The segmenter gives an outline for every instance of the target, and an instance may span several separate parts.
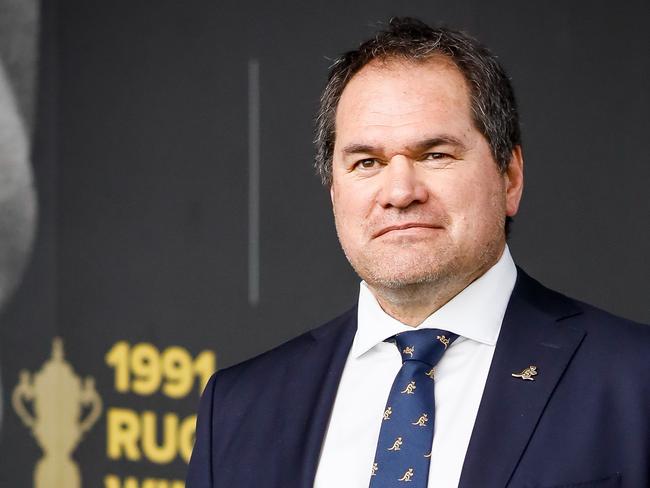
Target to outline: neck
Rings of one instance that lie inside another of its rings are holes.
[[[452,299],[492,267],[498,260],[500,256],[470,274],[448,276],[431,281],[409,284],[398,287],[387,287],[377,283],[373,284],[368,283],[369,288],[384,311],[389,315],[404,324],[413,327],[419,326],[422,322]]]
[[[414,327],[419,326],[426,318],[439,309],[460,292],[469,284],[442,287],[433,290],[431,283],[419,283],[396,289],[389,289],[368,285],[383,310],[389,315],[404,324]]]

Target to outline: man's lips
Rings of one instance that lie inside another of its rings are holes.
[[[409,229],[413,228],[436,229],[441,229],[441,226],[428,223],[414,222],[406,223],[393,225],[385,227],[380,230],[373,235],[373,238],[376,238],[393,231],[397,231]]]

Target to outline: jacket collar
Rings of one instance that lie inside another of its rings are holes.
[[[547,289],[518,269],[518,278],[506,312],[465,460],[459,487],[503,487],[507,485],[561,376],[570,363],[586,332],[562,320],[583,313],[575,302],[557,293]],[[536,366],[537,374],[532,382],[511,376],[531,366]]]
[[[306,488],[313,487],[318,462],[323,441],[341,376],[357,329],[357,308],[356,306],[325,325],[311,331],[310,335],[313,340],[305,352],[309,355],[314,374],[310,376],[311,381],[318,381],[320,385],[317,396],[310,405],[312,409],[311,420],[305,427],[304,436],[297,444],[302,459],[293,466],[301,466],[300,481],[299,486]],[[297,402],[292,408],[297,408],[301,402]]]

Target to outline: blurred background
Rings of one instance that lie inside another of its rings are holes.
[[[75,488],[181,488],[193,438],[194,416],[200,390],[212,371],[246,359],[326,321],[355,303],[358,283],[338,247],[327,193],[312,171],[313,118],[332,57],[359,44],[393,15],[409,15],[467,30],[496,52],[513,79],[522,117],[526,179],[523,207],[514,224],[509,246],[518,264],[546,285],[630,319],[650,323],[647,297],[650,171],[647,147],[650,69],[647,1],[558,2],[441,0],[300,2],[160,1],[0,0],[0,365],[3,404],[0,431],[0,487]]]

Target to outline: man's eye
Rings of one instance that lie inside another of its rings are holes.
[[[428,167],[436,169],[443,169],[448,167],[455,162],[455,157],[447,153],[437,152],[425,153],[421,159],[422,164]]]
[[[355,166],[357,167],[355,168],[366,169],[371,169],[375,168],[379,164],[377,160],[375,159],[365,159],[357,162]]]
[[[438,160],[450,157],[448,154],[439,152],[434,152],[430,153],[427,153],[423,159],[426,160]]]

